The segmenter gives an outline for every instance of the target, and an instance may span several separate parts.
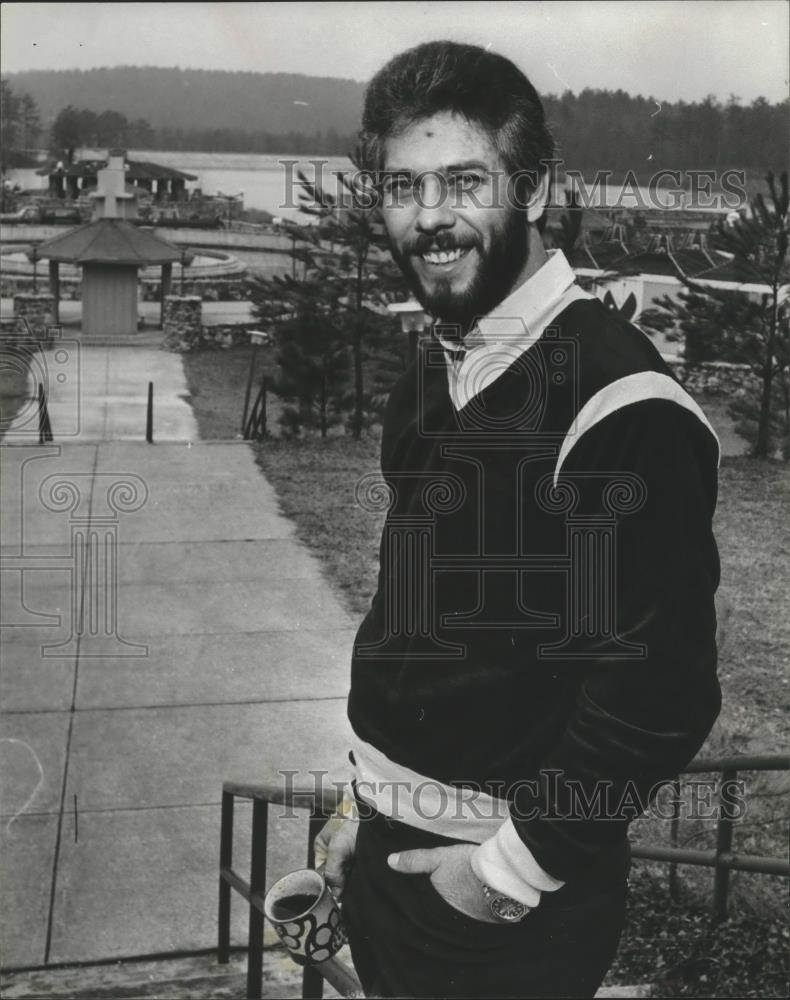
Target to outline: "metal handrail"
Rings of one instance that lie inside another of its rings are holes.
[[[249,927],[247,993],[248,1000],[260,1000],[262,992],[263,935],[263,901],[265,893],[268,804],[276,804],[309,810],[307,857],[307,868],[314,865],[314,840],[326,820],[336,809],[342,798],[342,791],[333,786],[313,788],[286,788],[274,783],[253,784],[227,781],[223,783],[219,873],[218,962],[227,965],[230,954],[230,911],[232,891],[238,892],[249,904]],[[790,755],[747,755],[695,760],[685,767],[681,774],[720,773],[720,807],[717,828],[717,846],[715,851],[694,850],[672,847],[632,845],[632,858],[671,863],[670,888],[674,868],[678,863],[715,868],[713,912],[716,920],[726,919],[730,870],[739,870],[783,877],[790,875],[790,863],[783,859],[733,853],[731,849],[734,818],[731,801],[721,793],[728,783],[737,780],[738,771],[790,771]],[[334,957],[318,966],[306,965],[303,974],[303,998],[321,998],[324,978],[343,996],[359,995],[360,985],[353,971]],[[245,880],[234,870],[232,852],[235,798],[251,800],[253,805],[250,880]],[[675,778],[671,835],[676,839],[679,810],[679,780]]]
[[[263,905],[266,888],[266,863],[268,808],[269,803],[309,810],[307,857],[307,868],[314,867],[314,840],[327,819],[336,809],[342,798],[342,792],[332,788],[321,788],[320,792],[296,789],[287,791],[275,784],[249,784],[226,781],[223,785],[221,822],[218,918],[218,964],[228,964],[230,955],[230,921],[231,891],[238,892],[249,904],[248,955],[246,994],[248,1000],[260,1000],[262,995],[263,943],[264,918]],[[359,982],[352,970],[334,956],[319,965],[304,965],[302,995],[307,998],[322,998],[324,978],[343,996],[361,995]],[[232,852],[234,816],[234,804],[236,797],[253,801],[250,877],[248,882],[234,870]]]
[[[757,755],[738,755],[707,759],[696,759],[691,762],[680,772],[682,774],[695,773],[721,772],[727,770],[746,771],[753,770],[757,771],[766,770],[790,770],[790,754],[761,754]]]
[[[733,803],[723,792],[737,781],[739,771],[790,771],[790,756],[782,754],[746,755],[694,760],[684,768],[682,774],[720,773],[716,850],[700,850],[675,847],[679,824],[680,796],[680,782],[675,778],[670,831],[673,846],[631,845],[632,858],[643,860],[651,860],[670,863],[670,893],[676,901],[679,897],[676,868],[678,864],[715,868],[712,907],[714,922],[722,922],[728,915],[729,872],[735,870],[784,877],[790,876],[790,861],[764,856],[732,853],[732,841],[735,819]]]
[[[266,375],[261,381],[259,390],[248,417],[246,417],[248,400],[245,400],[245,423],[243,427],[243,436],[245,440],[252,440],[261,441],[265,439],[267,431],[267,395],[268,385]]]

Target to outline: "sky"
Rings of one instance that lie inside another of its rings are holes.
[[[666,100],[699,100],[710,94],[725,102],[733,94],[748,102],[761,95],[774,102],[788,97],[790,69],[790,5],[787,0],[594,0],[581,2],[529,0],[525,2],[211,3],[3,3],[0,12],[0,66],[4,74],[26,69],[57,69],[125,65],[147,65],[268,72],[290,72],[367,80],[391,56],[422,41],[444,38],[486,45],[517,62],[542,92],[579,91],[586,87],[616,89]]]

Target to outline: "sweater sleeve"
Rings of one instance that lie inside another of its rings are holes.
[[[720,691],[716,674],[715,614],[714,597],[719,577],[718,555],[712,531],[717,485],[717,444],[709,429],[692,414],[669,400],[650,400],[629,405],[602,419],[575,443],[561,472],[584,493],[596,477],[628,473],[640,478],[646,494],[639,510],[618,517],[615,546],[616,632],[621,640],[640,645],[642,652],[624,659],[596,654],[596,636],[588,638],[583,662],[560,664],[561,668],[582,670],[582,678],[571,717],[555,745],[541,763],[539,790],[527,792],[511,804],[511,820],[528,856],[553,878],[568,881],[588,870],[600,852],[622,840],[629,822],[644,811],[662,782],[674,777],[699,751],[720,710]],[[591,493],[584,502],[595,503]]]

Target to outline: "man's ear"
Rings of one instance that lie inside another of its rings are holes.
[[[535,190],[527,204],[527,219],[529,223],[535,223],[540,219],[544,212],[549,199],[550,187],[550,179],[549,172],[545,171],[541,177]]]

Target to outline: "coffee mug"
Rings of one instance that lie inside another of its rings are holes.
[[[272,885],[264,899],[264,914],[297,963],[301,965],[326,961],[340,950],[346,940],[339,909],[335,899],[321,873],[312,869],[302,869],[287,874]]]

